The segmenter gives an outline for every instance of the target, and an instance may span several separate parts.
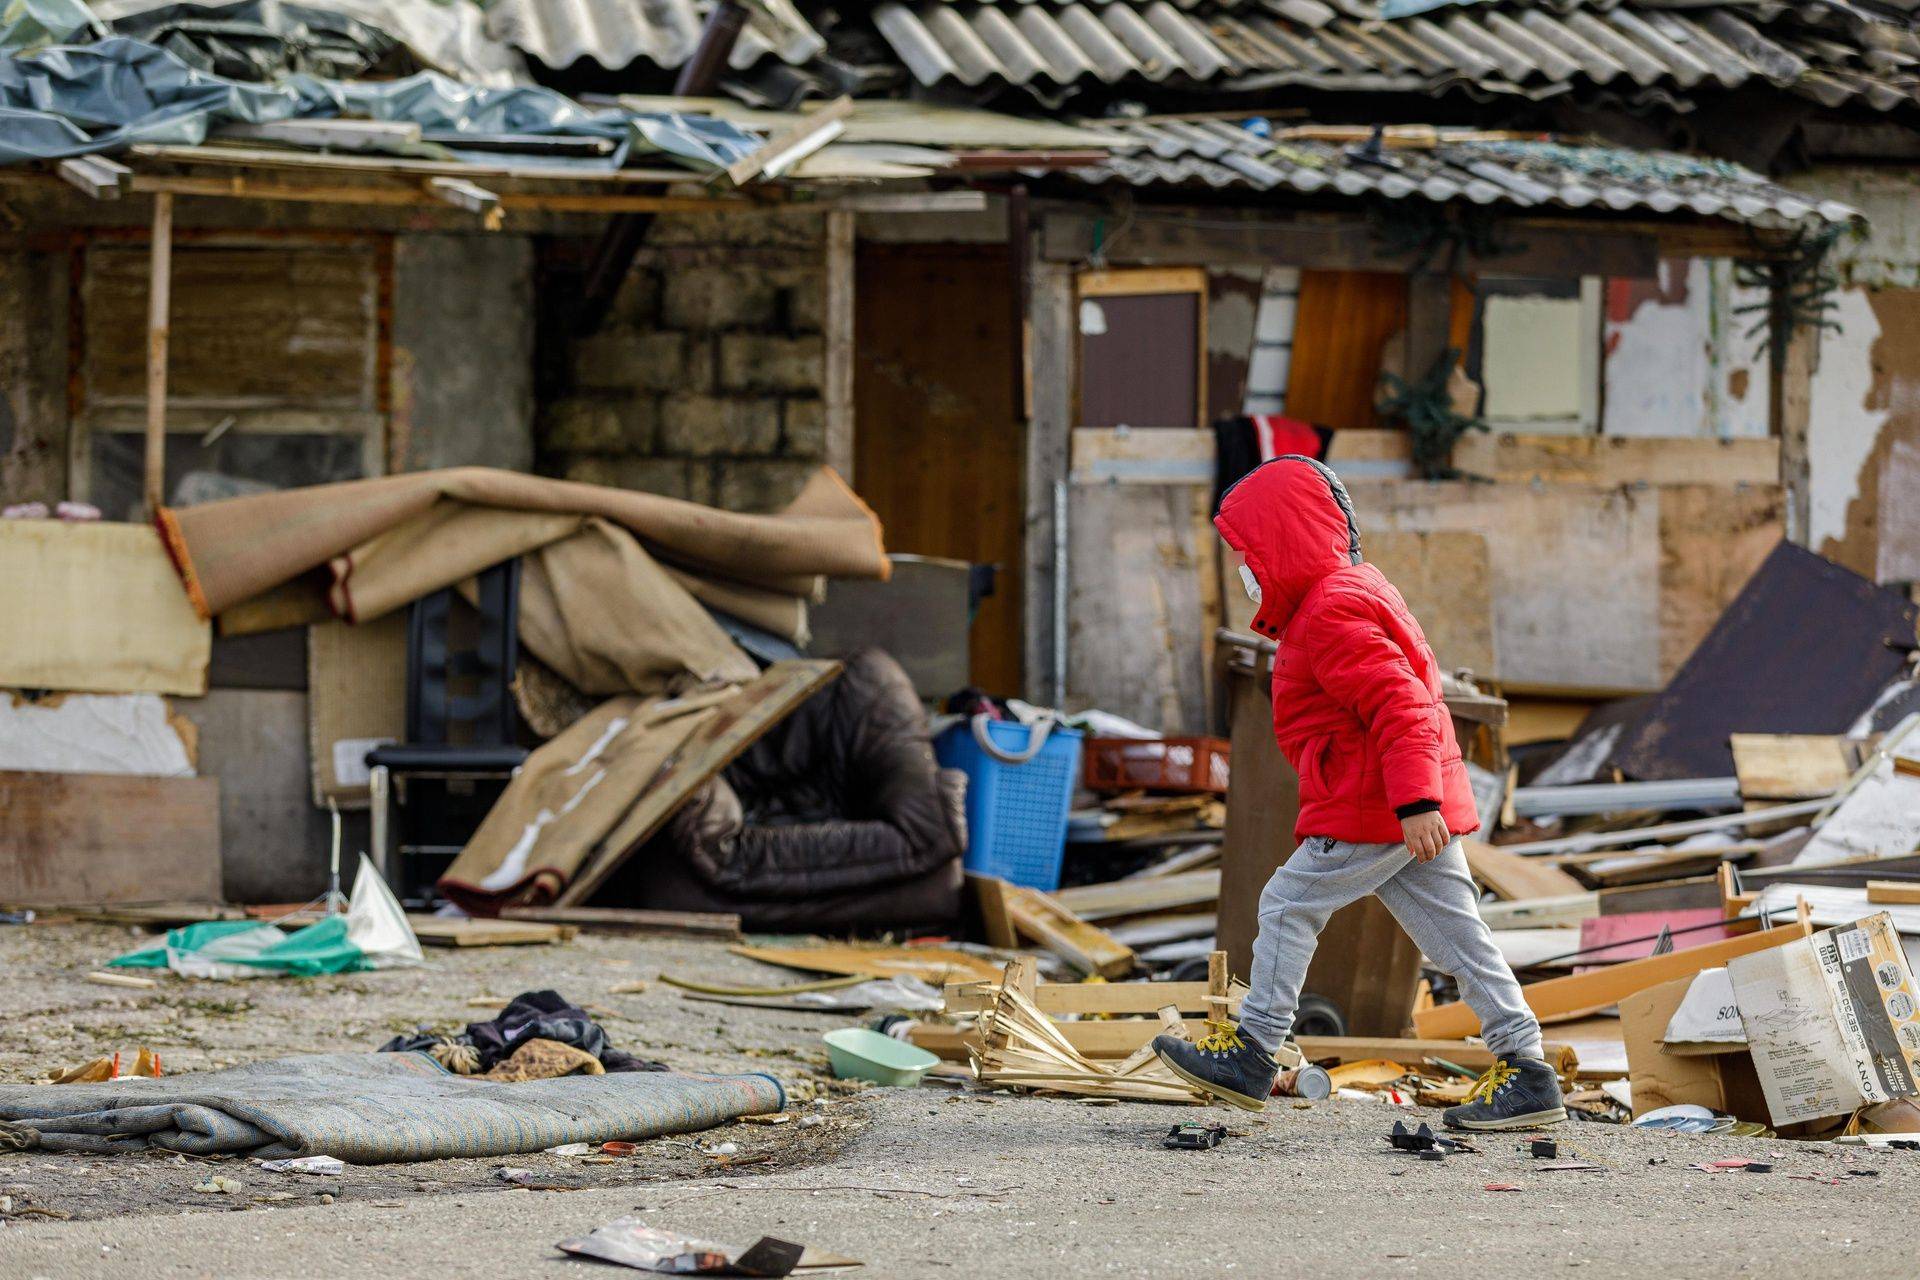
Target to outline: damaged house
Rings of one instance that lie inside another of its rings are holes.
[[[53,41],[146,40],[185,67],[263,89],[296,72],[360,87],[325,109],[213,113],[205,129],[25,151],[0,168],[0,491],[8,505],[91,503],[110,523],[307,486],[482,466],[780,520],[830,466],[877,522],[909,606],[892,626],[834,614],[870,582],[727,604],[680,584],[731,627],[725,640],[762,662],[818,662],[882,634],[928,702],[967,686],[1075,710],[1098,707],[1172,734],[1217,725],[1216,631],[1247,621],[1208,521],[1218,485],[1272,452],[1313,452],[1348,480],[1378,560],[1429,624],[1442,661],[1500,689],[1541,737],[1562,737],[1595,700],[1663,687],[1783,536],[1881,583],[1911,582],[1920,540],[1893,498],[1920,468],[1920,426],[1904,417],[1901,306],[1920,282],[1906,207],[1920,44],[1904,16],[1843,6],[1595,4],[878,4],[828,12],[774,0],[700,7],[575,0],[424,6],[354,2],[292,34],[247,4],[217,33],[182,7],[95,6],[96,25]],[[408,610],[365,621],[257,590],[179,624],[181,679],[108,680],[99,692],[164,694],[197,731],[194,773],[211,779],[224,896],[285,901],[319,889],[341,809],[347,848],[409,842],[373,817],[411,800],[366,752],[412,738]],[[447,105],[516,89],[545,103],[546,120]],[[525,571],[461,602],[500,630]],[[594,839],[653,836],[673,814],[612,814]],[[468,834],[486,819],[498,787],[448,789]],[[493,714],[538,718],[524,679]],[[587,733],[577,705],[534,738]],[[911,809],[929,831],[944,799],[927,793]],[[431,112],[390,86],[434,85]],[[689,891],[673,908],[724,907]]]

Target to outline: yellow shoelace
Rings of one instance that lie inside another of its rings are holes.
[[[1209,1030],[1207,1035],[1196,1043],[1196,1048],[1203,1052],[1223,1052],[1243,1048],[1244,1042],[1239,1035],[1235,1023],[1209,1020],[1205,1023]]]
[[[1498,1060],[1477,1080],[1466,1096],[1466,1102],[1484,1101],[1491,1102],[1496,1090],[1517,1076],[1518,1070]]]

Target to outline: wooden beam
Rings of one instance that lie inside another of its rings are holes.
[[[825,248],[824,383],[822,388],[826,462],[850,484],[855,480],[854,354],[856,333],[856,215],[850,210],[835,207],[825,215]]]
[[[1222,225],[1219,219],[1188,218],[1178,209],[1143,211],[1129,223],[1125,236],[1101,250],[1112,265],[1285,265],[1334,270],[1408,271],[1415,263],[1414,253],[1386,254],[1360,217],[1320,221],[1247,221],[1243,226]],[[1660,247],[1651,235],[1603,230],[1584,232],[1573,226],[1527,230],[1517,253],[1483,259],[1467,255],[1457,267],[1463,272],[1571,278],[1587,275],[1613,275],[1642,278],[1657,274]],[[1043,223],[1042,256],[1050,262],[1086,262],[1096,247],[1095,225],[1102,215],[1055,211]]]
[[[770,135],[760,147],[727,167],[726,176],[738,186],[756,178],[775,179],[803,159],[819,150],[845,131],[847,118],[853,113],[852,97],[843,96],[825,105],[810,111],[793,124]]]
[[[457,208],[481,215],[483,225],[489,230],[499,230],[504,216],[499,195],[465,179],[446,177],[433,177],[426,182],[426,189],[430,195]]]
[[[62,179],[97,200],[118,199],[132,174],[128,168],[102,156],[81,156],[60,161],[56,167],[56,173]]]
[[[1905,881],[1869,880],[1866,885],[1868,903],[1875,905],[1920,905],[1920,883]]]
[[[162,192],[154,197],[150,254],[146,387],[147,396],[144,447],[144,493],[148,517],[156,517],[165,500],[165,429],[168,363],[173,203],[173,194]]]
[[[1555,866],[1518,856],[1469,836],[1461,844],[1473,877],[1497,896],[1507,901],[1547,898],[1578,893],[1582,886],[1571,875]]]
[[[1077,370],[1077,328],[1072,268],[1058,263],[1034,263],[1026,337],[1024,413],[1027,421],[1024,508],[1025,522],[1023,592],[1023,685],[1027,698],[1055,707],[1064,703],[1067,653],[1065,560],[1067,535],[1065,508]]]
[[[1003,900],[1017,933],[1045,947],[1080,972],[1105,979],[1121,978],[1132,972],[1136,964],[1134,953],[1098,928],[1083,921],[1046,894],[1033,889],[1007,884],[1002,891]]]
[[[1804,545],[1810,535],[1811,501],[1811,466],[1809,436],[1813,377],[1818,365],[1820,330],[1816,324],[1797,325],[1783,343],[1778,333],[1770,333],[1768,366],[1770,430],[1781,446],[1780,481],[1786,492],[1786,538]],[[1772,271],[1770,324],[1777,327],[1788,313],[1786,297],[1792,285],[1786,267],[1777,265]]]
[[[1807,937],[1812,929],[1803,921],[1797,923],[1674,952],[1527,985],[1521,991],[1532,1011],[1543,1020],[1573,1016],[1610,1007],[1630,994],[1725,964],[1730,959]],[[1477,1034],[1481,1026],[1477,1015],[1463,1001],[1414,1011],[1414,1027],[1420,1037],[1465,1037]]]
[[[961,214],[986,212],[989,203],[986,192],[968,189],[936,192],[876,192],[852,194],[836,198],[830,208],[858,213],[879,214]]]

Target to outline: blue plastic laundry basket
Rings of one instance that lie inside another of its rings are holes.
[[[963,865],[969,870],[1040,890],[1054,890],[1059,884],[1069,810],[1080,771],[1081,733],[1055,724],[1046,729],[1010,721],[978,718],[949,728],[934,741],[935,751],[941,766],[962,770],[968,777],[966,811],[969,839]],[[1046,733],[1034,751],[1036,734]],[[995,749],[991,751],[979,740],[983,736]]]

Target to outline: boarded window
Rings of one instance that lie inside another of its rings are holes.
[[[182,245],[173,254],[168,385],[169,404],[375,407],[378,340],[377,273],[374,250],[367,245],[279,245],[257,248]],[[87,247],[82,305],[82,385],[87,408],[144,402],[149,260],[146,245],[94,245]]]
[[[1080,381],[1079,425],[1089,427],[1194,428],[1200,426],[1205,394],[1202,360],[1207,283],[1205,272],[1195,268],[1084,273],[1079,281]]]

